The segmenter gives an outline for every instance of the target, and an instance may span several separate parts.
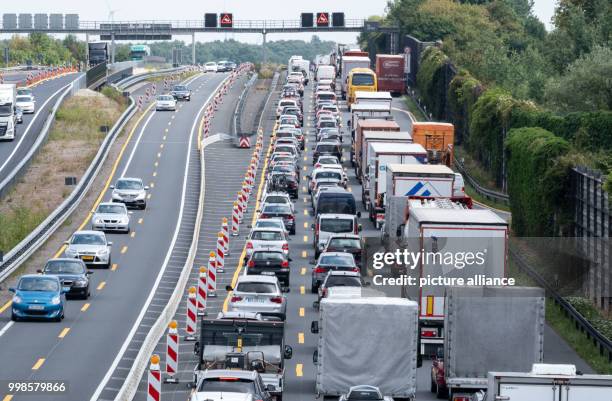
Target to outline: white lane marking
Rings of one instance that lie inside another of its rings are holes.
[[[216,91],[220,88],[224,81],[223,79],[204,103],[197,114],[191,130],[185,166],[185,173],[183,183],[180,208],[174,235],[162,266],[156,278],[156,280],[138,316],[114,360],[90,399],[90,401],[96,401],[105,387],[122,358],[138,328],[156,292],[162,277],[166,269],[179,233],[181,224],[185,200],[187,180],[189,169],[190,155],[192,147],[194,135],[194,131],[202,113]]]
[[[9,321],[1,330],[0,328],[0,338],[14,323],[13,321]]]
[[[44,102],[42,106],[40,106],[25,130],[20,136],[20,138],[17,143],[13,150],[2,165],[0,167],[0,173],[11,160],[21,145],[21,144],[27,135],[30,129],[34,122],[42,112],[47,104],[60,92],[66,89],[70,84],[67,84],[58,90],[54,93]],[[46,112],[45,115],[49,115]]]

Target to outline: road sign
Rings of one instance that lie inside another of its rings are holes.
[[[301,16],[301,27],[305,28],[309,28],[313,27],[314,22],[313,13],[302,13]]]
[[[317,25],[318,27],[325,26],[329,26],[329,13],[325,12],[318,12],[317,15]]]
[[[208,28],[216,28],[217,26],[217,14],[215,13],[206,13],[205,16],[205,27]]]
[[[246,136],[241,136],[239,142],[239,147],[242,148],[250,148],[250,138]]]
[[[333,13],[332,14],[332,25],[335,27],[343,27],[345,24],[344,17],[344,13],[340,12],[335,12]]]
[[[233,25],[233,15],[230,13],[222,13],[220,19],[220,26],[223,28],[231,28]]]

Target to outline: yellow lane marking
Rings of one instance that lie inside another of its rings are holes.
[[[307,161],[308,159],[308,157],[306,156],[304,156],[304,161]]]
[[[168,133],[169,129],[167,128],[165,128],[165,132]]]
[[[303,192],[307,193],[308,191],[306,187],[307,186],[303,186],[302,188]]]
[[[143,218],[139,218],[138,223],[138,224],[142,224],[143,222]]]
[[[4,401],[11,401],[13,399],[13,395],[7,395],[1,400]]]
[[[105,287],[106,283],[107,282],[103,281],[97,286],[97,290],[101,290]]]
[[[300,271],[301,276],[302,275],[305,275],[307,270],[307,268],[306,267],[302,267]]]
[[[45,358],[39,358],[32,368],[32,370],[37,370],[44,364],[45,360]]]
[[[159,162],[157,160],[154,164],[155,167],[158,167],[159,166]]]
[[[67,335],[70,330],[70,329],[71,328],[67,327],[63,329],[58,336],[58,338],[63,338]]]
[[[138,119],[127,137],[115,161],[108,177],[98,197],[92,207],[94,211],[102,200],[110,185],[127,147],[131,142],[131,138],[142,120],[156,103],[153,103],[147,107],[143,113]],[[92,214],[88,213],[82,223],[77,229],[76,231],[83,230],[89,221]],[[66,248],[66,244],[63,244],[53,257],[55,258],[60,257]]]
[[[300,286],[300,294],[303,295],[305,294],[305,286],[301,285],[303,286]]]
[[[172,122],[170,120],[168,123],[169,127],[170,126]]]
[[[164,147],[164,143],[161,143],[160,145],[160,149],[163,149]]]
[[[150,188],[154,188],[155,185],[154,182],[151,182],[149,186]]]
[[[306,198],[303,198],[304,203],[307,203],[308,201],[309,200],[305,197]]]
[[[133,238],[134,238],[136,233],[137,232],[133,231],[130,233],[130,237]]]
[[[302,377],[303,375],[303,365],[301,364],[296,364],[296,376],[298,377]]]
[[[308,228],[308,222],[304,222],[304,228]]]
[[[161,152],[158,152],[157,155],[158,158],[162,157],[161,156]]]
[[[302,258],[307,258],[308,254],[307,255],[307,251],[303,250],[305,251],[302,251]]]
[[[301,332],[299,333],[298,334],[298,343],[300,344],[304,344],[304,334],[305,333]]]
[[[304,234],[303,239],[304,242],[308,242],[308,237],[309,236],[305,235]]]
[[[175,117],[175,115],[173,115],[172,114],[171,119],[174,119]]]
[[[86,303],[82,306],[81,311],[82,312],[83,312],[87,311],[90,306],[90,303]]]
[[[148,200],[151,199],[151,194],[148,194],[147,197]]]
[[[121,249],[120,253],[123,254],[125,254],[127,252],[128,248],[128,246],[124,245]]]
[[[300,307],[299,310],[299,315],[300,317],[304,317],[305,315],[305,309],[304,307]]]
[[[304,215],[307,216],[309,215],[308,210],[305,209],[304,211]]]
[[[11,306],[12,302],[13,301],[9,301],[7,302],[1,307],[0,308],[0,313],[2,313]]]
[[[166,140],[167,138],[167,137],[165,134],[163,137],[164,142]]]
[[[307,171],[307,166],[303,166],[303,171]]]
[[[116,270],[118,266],[116,263],[113,263],[111,267],[111,271],[116,271]]]

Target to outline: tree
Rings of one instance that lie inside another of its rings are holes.
[[[550,80],[545,91],[545,98],[549,105],[560,112],[581,111],[612,110],[612,83],[610,79],[612,75],[612,48],[597,46],[592,52],[583,56],[571,64],[568,68],[566,74]]]

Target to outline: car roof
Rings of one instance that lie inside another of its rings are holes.
[[[290,198],[289,194],[285,192],[275,191],[271,191],[266,193],[264,198],[270,196],[281,196],[289,199]]]
[[[92,234],[97,235],[104,236],[104,232],[96,230],[82,230],[78,231],[76,231],[72,234],[74,235],[81,234]]]
[[[270,231],[281,232],[282,234],[283,230],[282,229],[274,227],[253,227],[251,230],[251,232],[256,231]]]
[[[321,219],[325,218],[330,219],[354,219],[357,217],[351,214],[344,214],[328,213],[318,214],[318,218]]]
[[[357,234],[341,233],[335,233],[337,234],[333,234],[329,237],[330,241],[332,239],[342,238],[343,239],[354,239],[361,240],[361,236]]]
[[[258,375],[257,371],[245,370],[216,369],[208,369],[203,372],[203,378],[205,379],[209,378],[230,377],[234,377],[242,379],[248,379],[255,380]]]
[[[278,280],[276,276],[266,275],[241,275],[238,277],[237,284],[238,284],[242,282],[248,282],[269,283],[278,283]]]
[[[20,275],[20,279],[27,278],[43,278],[48,279],[46,278],[54,279],[59,281],[60,280],[56,277],[58,276],[50,275],[31,274],[25,274],[21,276]]]
[[[131,177],[120,177],[122,178],[118,178],[117,181],[135,181],[142,182],[142,180],[141,178]]]
[[[97,206],[99,207],[103,205],[106,206],[117,206],[121,207],[126,208],[125,204],[121,203],[113,202],[102,202]]]
[[[335,252],[324,252],[320,253],[320,257],[327,256],[344,256],[353,258],[353,256],[351,253],[343,252],[339,252],[333,251]]]
[[[340,187],[333,187],[328,190],[324,191],[327,193],[332,193],[336,195],[339,194],[343,194],[350,195],[353,197],[355,196],[350,192],[344,188]]]

